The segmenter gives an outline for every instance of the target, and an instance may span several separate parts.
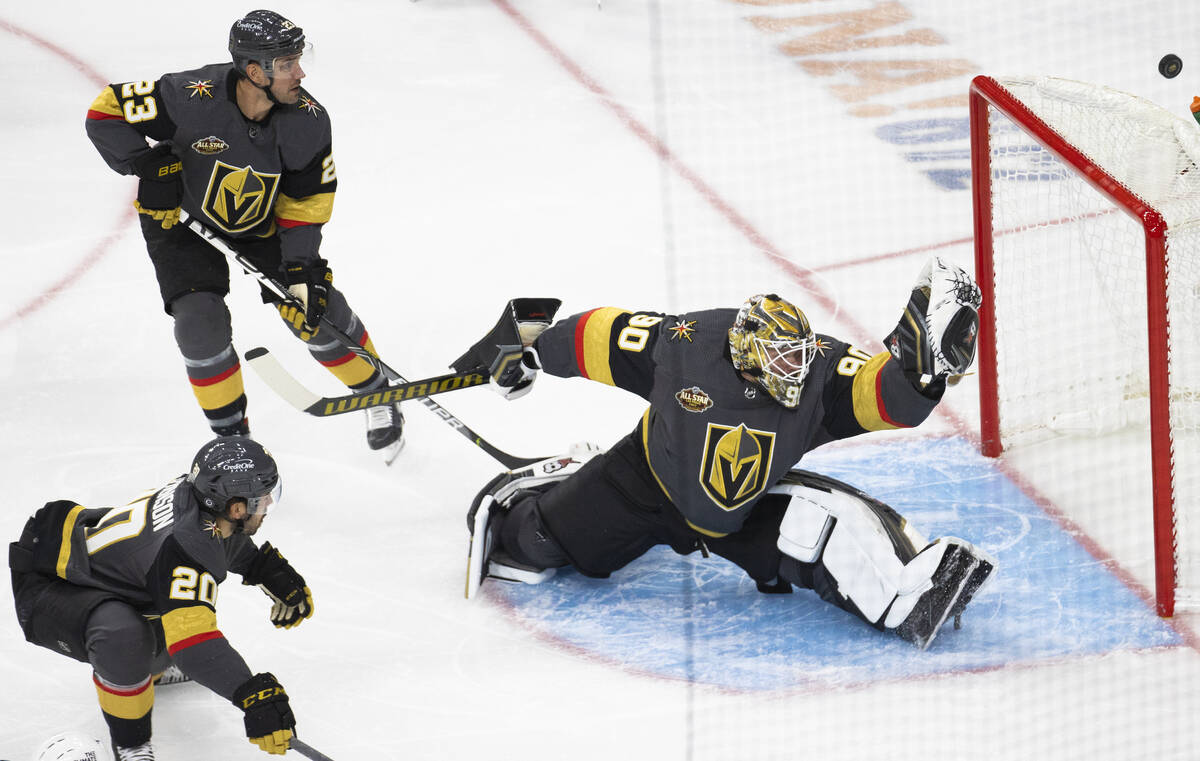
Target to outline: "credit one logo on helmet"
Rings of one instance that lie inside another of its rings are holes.
[[[773,453],[774,433],[749,429],[743,424],[733,427],[709,423],[707,428],[699,479],[707,495],[724,510],[735,510],[756,497],[766,489]]]
[[[275,195],[279,185],[280,175],[256,172],[251,166],[236,167],[217,160],[214,165],[203,203],[204,212],[219,228],[228,233],[239,233],[251,229],[269,218],[273,208]]]

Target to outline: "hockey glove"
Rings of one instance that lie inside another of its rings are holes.
[[[491,331],[450,365],[459,372],[482,370],[489,374],[491,387],[507,399],[515,399],[527,392],[541,366],[535,350],[530,358],[526,356],[535,341],[551,324],[561,301],[553,298],[521,298],[510,300],[498,321]]]
[[[314,607],[311,592],[302,576],[298,574],[280,552],[268,542],[262,545],[243,578],[243,584],[259,586],[273,602],[270,618],[276,628],[292,628],[313,615]]]
[[[282,755],[288,750],[295,726],[295,721],[285,690],[271,673],[258,673],[234,690],[233,703],[244,711],[244,723],[248,739],[262,750],[271,754]]]
[[[179,221],[182,192],[182,163],[171,151],[171,146],[164,141],[132,161],[133,172],[140,178],[135,206],[138,213],[147,215],[160,223],[163,229],[169,229]]]
[[[519,398],[529,392],[538,372],[541,368],[540,359],[536,349],[531,346],[524,349],[519,362],[508,363],[498,375],[491,378],[489,387],[505,399],[510,401]]]
[[[329,295],[332,284],[332,274],[325,259],[316,259],[307,263],[290,264],[285,267],[285,282],[289,293],[300,307],[292,304],[280,304],[279,309],[281,316],[299,332],[302,340],[307,341],[318,332],[320,321],[327,308]]]
[[[970,275],[959,267],[938,257],[933,257],[927,262],[911,292],[909,302],[897,326],[885,339],[885,345],[917,388],[922,391],[935,381],[964,374],[973,362],[979,323],[978,310],[982,300],[979,289]]]

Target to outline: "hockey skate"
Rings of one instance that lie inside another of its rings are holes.
[[[166,669],[155,677],[153,681],[156,687],[171,685],[192,681],[190,677],[186,674],[176,665],[173,663]]]
[[[985,552],[962,540],[947,538],[950,544],[931,580],[933,586],[920,597],[913,610],[896,629],[898,636],[924,650],[928,648],[947,619],[953,618],[956,629],[961,627],[961,614],[972,598],[990,578],[995,566],[995,559]]]
[[[467,514],[467,524],[471,534],[468,552],[468,564],[465,595],[468,599],[473,597],[487,577],[504,581],[531,584],[541,583],[556,574],[556,568],[539,569],[523,565],[512,558],[501,548],[497,548],[494,535],[494,518],[506,511],[517,500],[534,492],[543,491],[574,473],[589,459],[601,451],[595,444],[580,443],[572,446],[567,455],[546,459],[519,471],[501,473],[494,478],[477,494]]]
[[[381,451],[386,465],[391,465],[404,445],[404,416],[399,403],[386,405],[371,407],[365,410],[367,418],[367,442],[370,449]]]
[[[152,744],[148,741],[136,747],[126,747],[113,745],[113,755],[114,761],[155,761],[155,756]]]

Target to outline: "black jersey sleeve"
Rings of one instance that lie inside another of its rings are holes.
[[[160,94],[160,80],[111,84],[104,88],[89,107],[85,123],[85,132],[108,165],[120,174],[133,173],[131,161],[147,149],[146,137],[158,141],[171,139],[177,129],[167,109],[166,100]]]
[[[624,389],[648,399],[653,384],[655,364],[652,351],[659,338],[664,315],[656,312],[632,312],[610,307],[602,307],[561,320],[542,334],[535,343],[544,371],[562,377],[582,377]]]
[[[844,438],[870,431],[914,427],[924,421],[936,406],[941,393],[926,396],[913,387],[894,358],[887,352],[872,355],[853,346],[843,344],[844,348],[836,362],[831,364],[824,394],[825,415],[823,424],[828,440]]]
[[[252,675],[244,660],[228,642],[217,626],[216,609],[218,582],[209,570],[186,553],[173,535],[164,541],[148,573],[146,581],[153,603],[159,614],[167,648],[177,665],[194,680],[228,699],[236,688]]]
[[[275,220],[279,231],[282,257],[285,263],[305,265],[318,258],[322,237],[322,226],[331,219],[337,184],[337,175],[332,150],[332,130],[328,112],[306,91],[302,91],[299,104],[282,114],[286,119],[280,123],[280,130],[286,128],[286,137],[280,140],[280,149],[283,165],[279,194],[274,207]]]

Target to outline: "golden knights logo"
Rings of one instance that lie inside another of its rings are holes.
[[[767,486],[773,452],[774,433],[749,429],[744,424],[734,427],[709,423],[707,430],[699,480],[706,494],[721,508],[732,512],[763,492]]]
[[[214,165],[203,202],[204,213],[226,233],[239,233],[250,229],[270,218],[280,178],[280,174],[265,174],[254,171],[252,167],[236,167],[217,160]]]

